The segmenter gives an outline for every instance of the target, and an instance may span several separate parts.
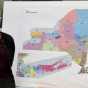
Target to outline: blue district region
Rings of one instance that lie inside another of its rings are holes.
[[[80,42],[81,39],[86,38],[87,38],[87,35],[85,35],[75,34],[74,39],[75,40],[79,43],[79,46],[82,46],[86,44],[82,41]]]
[[[55,32],[51,33],[46,33],[46,37],[47,35],[51,35],[51,37],[57,36],[61,35],[59,33]]]
[[[22,74],[26,73],[25,72],[24,68],[21,68],[21,69]]]
[[[58,39],[62,36],[58,35],[60,36],[55,37],[55,39]]]
[[[16,64],[18,65],[16,66],[22,65],[22,63],[20,62]]]
[[[88,33],[88,10],[87,9],[81,10],[83,9],[79,9],[78,11],[77,9],[77,14],[78,22],[75,22],[74,25],[74,33],[76,34],[87,35]]]
[[[83,35],[88,34],[88,19],[84,19],[81,21],[75,22],[74,25],[74,33]]]
[[[88,9],[78,9],[77,11],[78,21],[82,21],[83,18],[88,18]]]
[[[38,71],[42,69],[42,66],[41,68],[38,64],[37,66],[33,66],[33,70]]]

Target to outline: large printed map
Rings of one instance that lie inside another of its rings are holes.
[[[72,54],[72,57],[73,61],[80,65],[80,66],[84,66],[86,63],[87,57],[88,41],[88,10],[86,9],[75,9],[71,11],[65,15],[62,19],[58,21],[54,27],[55,28],[34,28],[30,30],[31,39],[27,41],[26,40],[23,44],[23,49],[26,50],[38,50],[55,51],[67,51],[71,56]]]
[[[18,54],[18,58],[17,73],[17,77],[23,77],[34,78],[38,78],[48,75],[61,71],[70,67],[71,67],[72,63],[72,57],[68,55],[66,56],[59,57],[47,59],[46,60],[42,60],[35,62],[25,64],[24,61],[25,57],[29,56],[29,54],[27,53],[20,53]]]

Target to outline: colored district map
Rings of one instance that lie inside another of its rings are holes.
[[[39,78],[50,74],[55,73],[68,68],[71,67],[72,63],[72,57],[68,55],[66,56],[59,57],[55,58],[52,58],[48,59],[35,62],[27,64],[24,64],[23,59],[24,58],[25,60],[24,56],[25,57],[29,55],[26,53],[19,53],[18,61],[17,70],[17,77],[22,77],[35,78]]]
[[[65,15],[62,19],[58,21],[54,27],[55,28],[34,28],[30,30],[31,39],[27,41],[26,40],[23,44],[23,50],[35,50],[52,51],[65,51],[72,56],[73,61],[77,63],[78,65],[82,66],[86,65],[87,56],[88,42],[88,9],[75,9],[71,11]]]

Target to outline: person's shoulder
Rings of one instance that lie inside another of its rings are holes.
[[[11,35],[4,32],[0,32],[3,33],[1,34],[7,37],[13,37]]]
[[[4,38],[8,38],[12,40],[13,40],[13,37],[11,35],[4,32],[0,32],[2,33],[2,37]]]

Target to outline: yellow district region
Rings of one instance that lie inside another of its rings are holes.
[[[35,31],[37,32],[33,32],[32,31],[31,36],[36,35],[42,35],[43,32]]]
[[[36,71],[35,73],[32,67],[30,70],[30,74],[32,75],[36,74]]]
[[[17,58],[22,59],[28,56],[30,54],[28,53],[18,53],[19,57]],[[21,54],[22,54],[22,55],[21,56]]]
[[[20,63],[24,64],[24,62],[22,58],[18,58],[18,63],[22,62]]]
[[[74,59],[72,60],[78,64],[80,64],[81,60],[81,58],[78,58],[78,60]]]

